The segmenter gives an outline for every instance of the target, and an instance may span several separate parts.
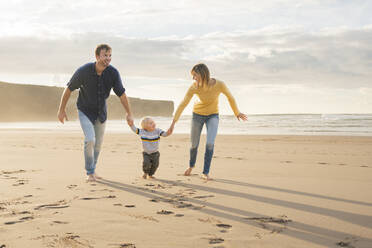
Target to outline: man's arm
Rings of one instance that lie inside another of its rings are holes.
[[[129,103],[127,97],[125,93],[123,93],[120,97],[121,104],[122,104],[126,112],[126,119],[129,126],[133,126],[133,119]]]
[[[61,123],[64,123],[64,120],[65,118],[67,122],[68,120],[67,115],[65,111],[66,106],[71,94],[71,90],[67,87],[66,87],[63,93],[61,98],[60,103],[59,109],[57,115],[58,118]]]

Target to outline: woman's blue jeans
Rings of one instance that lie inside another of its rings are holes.
[[[83,112],[79,110],[78,114],[81,126],[85,137],[84,142],[84,146],[85,168],[88,175],[94,174],[103,139],[105,128],[106,122],[102,123],[97,119],[94,124],[88,118]]]
[[[192,119],[191,134],[190,162],[190,167],[194,167],[196,162],[197,152],[199,144],[201,132],[204,124],[206,124],[207,132],[207,136],[205,153],[204,158],[204,165],[203,174],[208,175],[210,167],[214,149],[214,144],[217,133],[219,121],[219,115],[217,114],[208,115],[206,116],[193,113]]]

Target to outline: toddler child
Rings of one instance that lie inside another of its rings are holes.
[[[169,136],[169,133],[157,128],[155,123],[153,119],[149,117],[142,118],[141,125],[142,129],[137,128],[134,124],[131,127],[132,131],[141,136],[142,143],[143,147],[143,171],[144,173],[143,178],[146,179],[150,178],[154,178],[155,171],[156,171],[159,165],[159,160],[160,154],[158,150],[159,144],[160,136],[165,137]]]

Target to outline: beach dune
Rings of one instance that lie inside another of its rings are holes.
[[[0,122],[15,122],[19,121],[23,122],[28,121],[57,121],[57,113],[62,93],[64,89],[60,87],[42,86],[15,84],[0,82]],[[158,116],[172,116],[174,109],[174,105],[172,101],[158,100],[151,100],[129,97],[129,101],[132,108],[133,114],[135,117],[139,117],[147,115]],[[116,95],[112,95],[107,99],[108,117],[110,119],[124,119],[125,111]],[[77,119],[76,100],[78,95],[78,91],[74,91],[67,105],[66,110],[68,117],[72,120]]]

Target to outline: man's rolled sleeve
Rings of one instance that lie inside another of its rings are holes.
[[[73,75],[67,85],[70,90],[73,91],[79,88],[82,84],[81,78],[81,74],[80,67]]]
[[[119,73],[116,69],[115,71],[115,76],[113,77],[115,77],[113,85],[113,90],[118,97],[122,96],[125,92],[125,88],[123,86],[121,78]]]

